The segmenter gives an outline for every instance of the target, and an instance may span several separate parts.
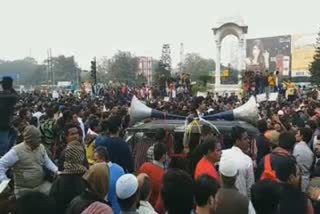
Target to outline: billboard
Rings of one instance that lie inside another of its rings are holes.
[[[315,46],[317,34],[294,34],[292,37],[292,70],[291,75],[292,77],[303,76],[310,76],[309,71],[309,66],[312,61],[313,61],[313,57],[315,52]]]
[[[274,72],[275,71],[279,71],[282,75],[286,76],[290,76],[291,50],[291,35],[285,35],[281,36],[250,39],[246,39],[246,57],[245,62],[246,66],[246,70],[258,72],[259,71],[264,71],[266,70]]]

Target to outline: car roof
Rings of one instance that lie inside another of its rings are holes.
[[[182,132],[186,131],[184,126],[185,122],[184,120],[152,120],[152,121],[145,123],[136,124],[135,126],[128,128],[128,131],[135,132],[152,132],[162,128],[173,130],[176,132]],[[235,126],[239,126],[245,128],[248,132],[250,134],[259,134],[259,133],[258,129],[254,126],[244,121],[236,121],[238,120],[233,121],[219,120],[216,120],[212,121],[207,121],[209,122],[213,125],[217,127],[217,128],[220,132],[229,131]]]

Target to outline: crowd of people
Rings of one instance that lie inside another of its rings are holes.
[[[149,107],[178,115],[199,117],[235,109],[247,101],[233,94],[221,96],[212,93],[205,97],[194,97],[187,93],[182,93],[166,102],[160,94],[154,93],[150,96],[144,96],[144,90],[129,90],[125,84],[102,91],[99,96],[91,96],[83,95],[79,98],[71,94],[54,98],[35,93],[17,94],[12,87],[12,79],[5,77],[1,83],[3,89],[0,96],[0,179],[2,186],[8,183],[7,188],[0,188],[0,213],[35,214],[39,213],[96,214],[102,213],[179,214],[254,214],[307,214],[320,213],[320,105],[316,91],[293,99],[279,98],[278,102],[264,102],[259,104],[259,119],[255,124],[260,134],[250,137],[246,129],[236,126],[231,129],[231,145],[227,147],[222,138],[204,124],[201,128],[201,134],[189,141],[177,142],[172,133],[165,128],[157,129],[155,134],[142,133],[134,147],[125,141],[126,131],[130,124],[129,110],[131,98],[135,95],[144,100]]]
[[[264,93],[268,94],[273,92],[277,92],[284,96],[288,101],[294,101],[298,97],[302,97],[306,90],[306,86],[297,85],[289,79],[285,79],[280,75],[279,71],[274,72],[266,70],[265,72],[246,71],[244,75],[243,82],[244,80],[243,89],[243,95],[248,96],[255,95]]]

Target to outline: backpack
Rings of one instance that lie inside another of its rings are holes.
[[[264,163],[264,170],[261,175],[260,180],[268,179],[274,181],[278,181],[278,179],[276,175],[276,172],[272,169],[271,164],[271,155],[269,154],[265,156]]]

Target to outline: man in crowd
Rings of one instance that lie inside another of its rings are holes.
[[[204,98],[202,97],[197,97],[197,98],[194,105],[195,105],[195,113],[196,117],[203,117],[205,114],[206,109],[206,105],[204,101]]]
[[[52,155],[54,144],[55,131],[54,128],[55,123],[54,116],[54,111],[51,109],[47,109],[46,111],[46,115],[47,119],[41,124],[39,128],[41,132],[42,137],[42,141],[48,153],[49,157],[52,157]]]
[[[251,189],[251,200],[257,214],[272,214],[277,213],[279,203],[281,194],[281,189],[279,183],[269,180],[265,180],[259,181],[254,184]]]
[[[32,117],[36,119],[36,124],[37,122],[36,127],[39,128],[40,126],[40,118],[45,115],[43,111],[43,109],[42,105],[40,105],[36,107],[37,111],[33,113],[32,112]]]
[[[138,132],[140,133],[136,133],[134,141],[135,141],[135,143],[133,147],[133,154],[135,162],[135,165],[136,169],[140,168],[140,167],[143,163],[147,161],[152,162],[153,158],[153,154],[154,144],[157,143],[157,139],[154,137],[154,133],[148,133]],[[149,157],[146,156],[149,150]],[[157,136],[157,132],[155,135]]]
[[[11,139],[12,137],[11,135],[10,137],[11,122],[14,112],[14,107],[18,99],[18,98],[17,94],[13,88],[13,81],[11,77],[3,77],[2,81],[0,83],[2,87],[2,91],[0,93],[0,119],[1,117],[0,124],[0,157],[4,155],[10,148],[10,144],[14,144],[9,142],[11,141],[15,141],[15,139]]]
[[[305,192],[308,186],[310,179],[310,172],[312,168],[314,160],[314,154],[311,150],[307,144],[311,139],[312,135],[312,130],[308,128],[300,128],[297,133],[296,136],[296,145],[294,146],[293,155],[296,159],[299,167],[302,171],[302,191]]]
[[[77,126],[72,124],[69,124],[64,127],[64,141],[66,145],[72,144],[76,144],[77,146],[81,147],[85,155],[85,150],[84,145],[80,142],[81,138],[80,140],[79,130]],[[65,146],[64,146],[57,163],[60,172],[61,171],[63,170],[65,154]],[[84,161],[84,165],[88,166],[88,163],[86,158],[84,158],[83,163]]]
[[[172,137],[167,130],[163,129],[158,129],[155,136],[155,142],[152,146],[151,145],[147,151],[146,161],[151,162],[154,160],[154,145],[157,143],[161,143],[165,144],[167,148],[168,153],[169,157],[172,152],[173,154],[173,148]]]
[[[151,162],[146,162],[142,165],[138,171],[138,174],[143,173],[147,174],[149,176],[152,186],[152,193],[150,199],[151,203],[154,207],[156,203],[160,192],[160,190],[162,183],[162,179],[164,175],[165,171],[164,163],[165,163],[168,157],[167,158],[167,153],[166,146],[162,143],[158,143],[154,145],[154,160]]]
[[[273,72],[269,72],[271,73],[267,74],[267,80],[268,86],[269,88],[268,87],[269,93],[270,93],[274,92],[276,84],[275,76]]]
[[[95,149],[93,157],[95,163],[106,162],[109,168],[109,189],[108,194],[105,199],[111,203],[112,209],[115,214],[117,214],[120,212],[120,208],[117,200],[116,191],[116,183],[119,178],[123,175],[124,175],[124,171],[122,167],[117,164],[110,161],[110,157],[108,152],[106,148],[100,146]]]
[[[240,193],[241,193],[245,196],[250,196],[250,191],[251,187],[254,183],[254,179],[253,164],[251,158],[245,154],[249,148],[249,137],[247,131],[243,128],[237,126],[232,128],[232,133],[231,133],[233,141],[233,147],[229,149],[223,151],[222,154],[221,161],[226,160],[234,161],[236,167],[239,174],[238,175],[236,181],[236,186]]]
[[[301,190],[301,172],[294,158],[287,158],[280,162],[279,161],[277,177],[278,176],[279,183],[281,186],[281,195],[279,203],[278,208],[279,213],[302,214],[313,214],[314,212],[311,202],[307,197]]]
[[[265,132],[266,132],[268,128],[267,125],[267,121],[265,120],[259,120],[257,124],[257,128],[259,129],[260,133],[255,139],[256,139],[257,151],[257,158],[256,160],[258,164],[262,158],[269,153],[270,153],[270,144],[268,140],[265,136]]]
[[[206,174],[210,176],[216,180],[217,181],[219,181],[219,176],[217,171],[215,167],[215,164],[219,162],[221,155],[221,147],[220,143],[216,142],[215,137],[210,137],[212,138],[207,138],[201,146],[202,150],[204,154],[202,158],[198,163],[195,170],[194,177],[196,179],[200,176],[204,174]]]
[[[104,131],[109,133],[109,136],[99,136],[96,138],[95,147],[102,146],[106,147],[110,155],[110,160],[114,163],[116,163],[120,165],[125,171],[126,172],[133,172],[134,170],[134,163],[131,151],[130,150],[129,146],[119,135],[119,131],[120,122],[118,117],[114,116],[108,119],[107,127],[103,127]]]
[[[217,196],[216,214],[255,214],[255,211],[249,199],[244,194],[240,192],[236,186],[237,177],[240,175],[238,167],[235,159],[230,159],[223,157],[220,162],[219,168],[222,184],[222,188],[218,191]]]
[[[26,126],[24,133],[24,142],[19,144],[15,146],[7,153],[0,159],[0,181],[7,179],[6,175],[7,169],[12,169],[14,180],[15,187],[14,188],[15,195],[18,199],[25,191],[39,191],[48,194],[51,187],[50,183],[44,180],[45,176],[45,168],[55,174],[57,173],[58,169],[49,158],[43,145],[40,144],[41,140],[41,133],[36,127],[32,126]]]
[[[137,210],[139,199],[139,186],[137,178],[132,174],[125,174],[118,179],[116,183],[116,193],[120,207],[120,214],[138,214]]]
[[[274,178],[268,177],[270,179],[277,181],[277,177],[280,172],[279,165],[284,161],[289,158],[292,158],[291,154],[292,154],[295,143],[296,140],[294,135],[293,134],[288,132],[285,132],[280,134],[279,139],[279,146],[273,150],[270,154],[266,155],[260,162],[258,166],[257,173],[257,177],[259,178],[263,177],[261,175],[263,174],[267,167],[266,166],[266,162],[268,159],[271,165],[271,170],[275,172],[275,174]]]
[[[202,175],[196,179],[195,184],[195,197],[196,205],[195,214],[209,214],[214,213],[216,206],[216,194],[218,191],[219,187],[220,187],[218,182],[210,176],[205,174],[203,175]]]
[[[87,121],[86,124],[86,125],[88,128],[85,139],[86,156],[89,163],[89,164],[93,164],[93,157],[95,145],[95,141],[97,136],[98,136],[100,121],[98,120],[100,119],[95,116],[90,116]]]
[[[164,206],[167,211],[167,214],[189,214],[192,210],[194,199],[193,181],[190,175],[183,171],[175,169],[171,169],[164,175],[162,188],[161,189],[161,197],[163,201]]]
[[[74,112],[74,118],[75,116],[78,123],[79,123],[79,127],[80,127],[82,133],[81,134],[82,137],[81,142],[84,142],[85,136],[86,136],[85,127],[82,119],[84,111],[83,110],[82,106],[75,106],[74,109],[73,114]]]
[[[152,205],[149,202],[152,190],[151,187],[151,182],[149,176],[146,174],[142,173],[137,176],[138,182],[139,183],[140,197],[138,213],[141,214],[157,214],[154,209]]]

